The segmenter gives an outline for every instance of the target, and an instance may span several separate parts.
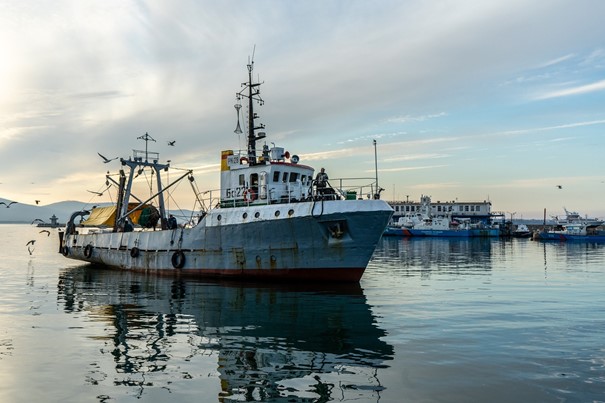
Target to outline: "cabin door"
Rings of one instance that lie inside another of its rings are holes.
[[[260,199],[266,199],[267,197],[267,173],[263,171],[260,175],[259,188],[259,195]]]

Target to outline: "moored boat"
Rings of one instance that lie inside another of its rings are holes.
[[[299,157],[288,152],[283,148],[264,144],[257,154],[256,142],[265,138],[264,125],[254,122],[258,118],[253,105],[264,102],[260,97],[260,83],[252,81],[253,61],[248,64],[248,80],[236,95],[238,119],[236,133],[241,133],[239,119],[242,99],[247,101],[247,151],[226,150],[221,153],[221,190],[200,192],[195,184],[192,171],[188,170],[167,186],[162,181],[162,172],[170,169],[170,162],[161,164],[158,153],[148,151],[148,142],[153,140],[147,133],[139,138],[145,141],[145,150],[133,150],[132,157],[119,159],[122,166],[118,182],[107,175],[107,183],[112,182],[118,189],[117,204],[113,206],[73,212],[60,239],[62,252],[66,257],[124,269],[160,273],[174,273],[243,278],[269,278],[289,281],[300,280],[359,281],[392,214],[392,208],[380,199],[377,183],[366,185],[376,190],[374,198],[365,200],[349,197],[360,185],[345,189],[342,185],[336,189],[328,183],[318,183],[313,179],[314,169],[299,162]],[[177,226],[172,223],[164,201],[167,190],[186,177],[191,182],[200,216],[188,224]],[[146,199],[135,196],[135,179],[147,170],[156,181],[156,193]],[[75,222],[82,216],[80,226]]]
[[[453,221],[447,217],[425,217],[421,222],[411,223],[405,221],[405,218],[399,220],[397,225],[389,225],[385,231],[384,235],[391,236],[422,236],[427,237],[431,236],[436,237],[471,237],[471,230],[468,223]]]
[[[534,238],[538,240],[571,241],[594,242],[605,242],[605,231],[598,229],[599,225],[588,225],[584,223],[572,223],[564,225],[559,225],[553,228],[554,229],[540,231],[535,234]]]
[[[446,237],[497,237],[501,234],[498,225],[494,224],[488,224],[482,221],[472,222],[470,218],[466,218],[454,217],[452,212],[443,212],[440,214],[435,214],[434,209],[432,205],[430,196],[423,195],[420,200],[420,204],[414,212],[409,212],[399,217],[397,221],[387,226],[384,235],[389,236],[399,236]]]
[[[528,226],[525,224],[518,224],[513,232],[512,231],[512,236],[516,238],[527,238],[531,237],[532,233]]]
[[[578,212],[574,211],[570,211],[563,207],[565,214],[563,217],[555,216],[551,217],[554,219],[556,225],[563,226],[570,224],[582,224],[595,227],[603,224],[605,221],[597,218],[582,217]]]

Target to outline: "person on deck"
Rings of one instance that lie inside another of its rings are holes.
[[[171,214],[170,215],[168,221],[168,229],[176,229],[177,227],[177,221],[175,217]]]
[[[126,218],[124,225],[124,232],[132,232],[134,229],[134,227],[130,220],[131,219]]]
[[[328,176],[323,167],[322,167],[319,172],[316,176],[316,180],[315,180],[318,193],[323,194],[327,186],[328,178]]]

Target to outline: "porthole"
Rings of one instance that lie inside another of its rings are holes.
[[[294,214],[294,210],[292,209],[291,208],[288,212],[288,215],[291,216]]]
[[[221,221],[222,216],[220,215],[218,215],[217,218],[218,221]]]
[[[276,211],[275,212],[275,217],[279,217],[280,213],[280,211],[278,210]]]
[[[259,212],[256,212],[254,216],[256,217],[254,218],[259,218],[260,214]]]
[[[243,214],[243,219],[245,219],[249,216],[248,215],[245,211]]]

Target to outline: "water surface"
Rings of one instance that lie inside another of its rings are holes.
[[[49,238],[30,225],[0,225],[0,402],[61,401],[86,402],[208,402],[251,401],[306,402],[351,401],[359,402],[546,401],[603,401],[605,386],[605,245],[544,243],[527,240],[382,239],[360,284],[342,286],[255,284],[205,281],[174,277],[159,277],[101,269],[63,258],[57,251],[58,236],[54,231]],[[36,242],[31,256],[25,244],[33,238]]]

